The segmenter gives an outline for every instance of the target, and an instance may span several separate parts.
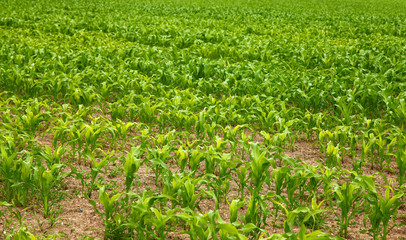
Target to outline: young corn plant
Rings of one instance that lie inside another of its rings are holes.
[[[206,133],[208,137],[212,144],[214,141],[216,135],[217,137],[217,133],[218,125],[214,122],[210,123],[212,124],[204,124],[203,128],[204,128]]]
[[[197,121],[195,121],[195,130],[198,137],[204,138],[206,136],[204,136],[206,132],[205,131],[206,118],[207,112],[204,110],[200,112]]]
[[[167,162],[170,158],[170,154],[172,150],[172,147],[165,145],[163,148],[159,149],[160,148],[154,149],[150,149],[149,152],[150,160],[149,158],[146,162],[151,164],[151,167],[155,175],[155,184],[158,185],[158,183],[161,178],[163,173],[171,170],[168,168]]]
[[[291,240],[344,240],[343,238],[339,237],[332,236],[331,234],[323,232],[319,230],[314,231],[307,234],[307,230],[304,224],[302,224],[300,229],[298,233],[294,233],[290,232],[291,233],[278,234],[274,234],[271,236],[267,238],[262,238],[262,240]]]
[[[267,219],[270,214],[270,209],[269,211],[268,206],[265,201],[266,197],[262,196],[256,195],[255,191],[251,196],[250,200],[247,203],[247,200],[245,204],[247,207],[247,209],[244,216],[242,216],[241,220],[244,225],[253,224],[251,225],[256,226],[255,231],[250,232],[250,236],[251,235],[255,238],[257,238],[260,234],[260,233],[264,231],[263,228],[266,227],[267,223]]]
[[[189,156],[189,167],[193,174],[193,176],[194,178],[197,172],[201,162],[204,158],[203,159],[204,153],[201,151],[193,149],[190,153]]]
[[[179,220],[184,222],[184,228],[190,230],[183,230],[182,233],[184,233],[188,234],[191,240],[198,240],[209,239],[212,237],[213,239],[218,238],[213,236],[213,232],[215,232],[216,226],[215,224],[209,224],[209,221],[208,221],[206,216],[211,213],[207,213],[204,215],[191,211],[187,209],[184,209],[184,212],[177,213],[176,216]]]
[[[103,132],[104,131],[103,127],[99,124],[95,124],[89,125],[85,124],[84,136],[84,140],[86,144],[84,146],[84,154],[90,154],[94,153],[97,148],[101,145],[99,141],[100,136]]]
[[[123,149],[125,148],[126,140],[127,136],[131,130],[131,129],[134,125],[134,123],[130,122],[125,123],[120,121],[114,125],[114,127],[116,130],[121,139],[122,145],[121,143],[121,148]]]
[[[6,200],[10,202],[14,202],[18,206],[26,206],[30,198],[30,194],[34,189],[35,185],[33,183],[33,174],[34,158],[29,152],[23,151],[19,152],[19,157],[13,153],[15,149],[11,149],[5,150],[4,146],[0,144],[0,180],[4,182],[3,194],[4,194]]]
[[[53,139],[52,144],[54,148],[57,148],[58,146],[58,140],[60,146],[65,146],[66,142],[67,144],[69,140],[69,125],[73,123],[70,120],[66,119],[67,120],[61,119],[57,119],[57,123],[55,123],[55,125],[52,129]]]
[[[362,212],[363,199],[364,199],[362,187],[359,184],[351,182],[346,182],[340,185],[332,182],[333,191],[335,200],[336,198],[337,205],[340,211],[340,217],[336,212],[335,214],[339,219],[339,223],[340,227],[339,234],[344,236],[346,239],[348,236],[348,228],[351,224],[352,219],[358,214]]]
[[[245,206],[245,202],[240,200],[234,200],[230,203],[227,204],[229,204],[230,222],[233,223],[238,222],[238,215],[239,209],[240,209]]]
[[[139,157],[141,153],[141,148],[139,147],[133,147],[127,155],[125,160],[124,167],[125,177],[126,193],[128,194],[131,188],[134,183],[134,179],[138,176],[136,174],[142,164],[142,160]],[[138,183],[137,185],[137,194],[138,192]]]
[[[288,140],[288,136],[292,135],[288,128],[285,128],[283,132],[279,132],[274,134],[271,141],[274,147],[275,145],[277,154],[281,154],[283,152],[287,145]],[[291,142],[292,144],[294,143],[292,142]],[[292,145],[291,148],[292,150]]]
[[[204,157],[205,164],[206,174],[214,174],[215,170],[217,169],[217,164],[219,156],[219,153],[215,150],[213,146],[209,146],[205,153],[205,159]]]
[[[327,166],[331,168],[333,167],[337,167],[337,166],[341,168],[341,159],[339,153],[340,147],[339,145],[335,146],[331,141],[327,144],[326,159]]]
[[[131,212],[129,216],[127,216],[128,221],[125,225],[129,227],[129,232],[133,234],[135,229],[135,236],[139,239],[166,239],[166,235],[171,231],[176,221],[177,215],[175,212],[182,210],[178,208],[170,208],[164,207],[168,200],[175,200],[170,197],[165,195],[151,196],[154,194],[150,192],[143,192],[137,201],[131,204]]]
[[[110,232],[115,229],[114,228],[114,215],[118,212],[117,207],[119,203],[120,198],[123,194],[119,193],[115,193],[114,195],[110,197],[108,193],[105,190],[105,186],[104,186],[99,189],[99,202],[103,205],[104,209],[104,212],[99,211],[99,209],[98,209],[95,201],[89,198],[90,203],[98,214],[103,218],[104,224],[104,235],[106,239],[110,238]]]
[[[325,223],[327,217],[328,216],[323,213],[329,210],[327,209],[322,209],[322,204],[326,201],[324,200],[323,200],[319,203],[317,203],[317,197],[315,196],[314,195],[311,201],[311,206],[309,209],[310,211],[308,219],[306,215],[304,219],[303,218],[303,222],[305,226],[309,228],[313,231],[317,229],[319,229],[323,227]]]
[[[5,185],[4,192],[5,190],[6,201],[11,202],[13,197],[13,192],[12,187],[13,183],[17,178],[15,170],[13,170],[17,168],[16,166],[17,162],[16,160],[18,153],[19,152],[11,151],[11,152],[6,150],[6,148],[2,145],[0,145],[1,154],[0,159],[0,166],[1,180],[5,181]]]
[[[82,158],[83,154],[82,150],[85,142],[83,140],[86,133],[86,125],[82,122],[76,122],[75,125],[71,126],[67,132],[69,135],[71,147],[73,149],[71,158],[75,160],[75,153],[79,154],[78,155],[78,162],[82,164]]]
[[[176,214],[177,217],[186,223],[189,229],[182,232],[189,234],[190,239],[195,240],[211,239],[218,240],[234,239],[245,240],[249,239],[243,234],[251,231],[256,228],[256,227],[251,224],[239,227],[239,229],[231,223],[224,222],[221,218],[219,212],[210,210],[208,213],[203,214],[192,212],[194,211],[186,210],[184,212]]]
[[[351,103],[347,103],[345,99],[348,99],[343,97],[338,97],[336,100],[337,104],[335,106],[339,109],[338,113],[342,115],[338,118],[343,120],[341,121],[346,125],[350,125],[353,117],[354,105],[354,103],[350,102]]]
[[[282,193],[283,189],[286,189],[287,185],[287,184],[290,180],[291,167],[285,166],[284,167],[276,168],[273,170],[271,175],[274,183],[275,195],[275,197],[279,199],[280,201],[282,198]],[[273,215],[274,219],[274,226],[279,217],[278,218],[280,208],[279,204],[274,204],[274,211]]]
[[[153,239],[155,234],[152,229],[151,219],[153,218],[153,212],[150,210],[155,201],[153,197],[152,198],[148,192],[144,192],[137,201],[131,204],[131,212],[129,216],[127,225],[132,233],[135,229],[135,235],[137,239]]]
[[[283,227],[286,234],[293,233],[294,227],[296,224],[302,226],[300,232],[301,232],[303,228],[306,229],[305,224],[309,222],[310,218],[314,229],[315,225],[315,224],[319,224],[318,219],[319,221],[320,214],[326,211],[325,209],[321,209],[321,204],[323,203],[317,204],[316,202],[316,198],[314,197],[312,201],[312,208],[306,207],[299,207],[295,209],[290,211],[286,208],[280,203],[275,201],[276,204],[279,204],[284,211],[286,215],[286,219],[283,224]],[[303,238],[306,239],[308,238]]]
[[[154,122],[155,118],[155,115],[160,104],[157,104],[153,105],[151,101],[148,101],[144,102],[140,105],[139,118],[142,122],[146,123],[150,123]]]
[[[242,165],[238,167],[240,168],[236,168],[235,172],[237,173],[237,179],[233,181],[235,181],[239,188],[240,201],[241,200],[242,202],[245,198],[245,188],[247,188],[247,184],[249,179],[247,178],[247,174],[250,166]]]
[[[237,159],[231,160],[231,154],[225,153],[220,156],[221,157],[216,158],[216,165],[215,174],[205,174],[205,176],[209,181],[208,185],[214,193],[217,199],[221,200],[222,198],[226,203],[227,199],[227,195],[229,191],[231,175],[235,168],[236,160]]]
[[[32,136],[34,136],[36,131],[37,131],[42,121],[43,122],[50,122],[51,116],[48,112],[42,113],[43,112],[36,113],[30,108],[26,109],[26,114],[22,115],[20,119],[20,121],[23,125],[25,130]]]
[[[46,161],[47,165],[47,166],[51,166],[54,164],[60,164],[62,158],[67,151],[65,147],[61,146],[59,146],[52,151],[52,148],[46,145],[45,144],[45,149],[38,154]]]
[[[368,234],[373,237],[374,240],[379,239],[387,240],[389,232],[396,226],[402,226],[406,223],[394,224],[397,217],[397,211],[404,203],[402,200],[404,193],[402,192],[395,192],[391,187],[387,187],[384,196],[381,196],[381,194],[376,192],[372,192],[367,195],[366,199],[370,205],[370,213],[365,215],[363,220],[365,227],[367,218],[372,226],[369,229],[361,231]],[[392,221],[393,225],[390,225],[390,221]]]
[[[121,119],[125,119],[127,115],[127,108],[124,103],[123,103],[120,101],[112,103],[109,104],[109,112],[113,121],[113,122],[117,121]]]
[[[383,169],[386,158],[386,156],[385,151],[389,144],[388,145],[387,140],[383,135],[386,133],[382,133],[377,136],[376,145],[376,149],[378,154],[377,159],[380,169]]]
[[[250,155],[251,163],[251,168],[250,166],[251,171],[250,173],[251,183],[253,187],[253,191],[259,194],[260,191],[262,187],[263,183],[268,181],[270,177],[270,175],[268,170],[272,163],[272,160],[266,158],[266,151],[261,151],[260,147],[256,144],[254,143],[250,143],[251,147],[252,150]]]
[[[224,132],[224,139],[229,141],[231,145],[231,151],[230,151],[232,155],[231,156],[233,160],[233,157],[236,153],[236,148],[239,141],[238,139],[238,135],[241,135],[241,131],[242,133],[245,126],[243,125],[238,125],[233,128],[231,126],[227,126],[224,128],[222,128],[223,134]]]
[[[104,157],[99,161],[96,160],[96,155],[92,154],[87,155],[88,158],[90,163],[90,182],[86,185],[88,185],[88,188],[87,197],[91,197],[94,187],[95,189],[97,177],[99,174],[104,172],[103,170],[106,166],[111,160],[115,159],[115,157],[113,157],[114,153],[114,151],[113,151],[111,152],[104,153]]]
[[[363,138],[362,143],[361,157],[361,161],[360,164],[364,164],[367,157],[369,157],[370,165],[371,163],[371,169],[375,168],[374,167],[374,162],[375,162],[373,154],[376,140],[377,140],[375,136],[372,133],[367,136]],[[359,168],[361,168],[360,166]],[[368,141],[365,141],[366,140]]]
[[[152,139],[154,146],[158,147],[162,147],[166,145],[170,145],[175,143],[174,142],[176,139],[175,130],[171,130],[173,131],[168,132],[165,134],[158,134],[157,137],[152,137]]]
[[[398,147],[400,146],[398,145],[402,145],[402,140],[399,140],[398,142],[398,137],[393,137],[390,141],[390,139],[387,140],[391,142],[390,143],[386,145],[386,150],[384,155],[385,157],[386,165],[386,169],[391,169],[390,165],[392,161],[393,156],[397,156],[394,154],[393,153],[395,152],[394,149],[396,146],[398,149],[402,149]],[[404,147],[403,149],[405,149]]]
[[[177,208],[173,209],[169,209],[165,207],[157,209],[158,208],[151,207],[150,210],[154,213],[151,217],[151,223],[154,228],[154,232],[156,233],[156,238],[162,240],[167,239],[167,237],[168,233],[173,231],[175,220],[176,213],[175,212],[180,210]]]
[[[177,161],[181,171],[184,172],[185,170],[185,169],[189,154],[188,154],[187,150],[183,150],[183,146],[180,146],[178,150],[176,150],[177,159],[178,159]]]
[[[323,183],[322,176],[319,172],[318,168],[311,165],[304,164],[300,164],[296,166],[295,165],[294,171],[298,173],[303,182],[302,187],[300,192],[308,192],[310,197],[315,194],[316,194],[318,189],[322,184]]]
[[[398,144],[398,149],[396,152],[395,157],[396,155],[395,161],[398,167],[398,180],[399,186],[401,186],[405,183],[406,175],[406,142],[404,143],[402,143]]]
[[[199,203],[201,199],[199,197],[203,195],[203,191],[201,191],[197,195],[195,192],[197,188],[198,190],[198,185],[201,180],[197,179],[190,179],[188,176],[187,178],[183,180],[183,184],[179,190],[181,192],[179,193],[181,200],[179,201],[180,203],[182,208],[186,208],[186,207],[192,210],[196,209],[200,210]]]
[[[61,183],[63,179],[63,175],[61,172],[62,164],[53,164],[48,171],[44,166],[40,165],[34,168],[34,174],[33,178],[40,191],[42,201],[44,206],[44,210],[43,214],[46,219],[52,214],[50,208],[52,204],[50,199],[52,188]]]
[[[22,158],[16,161],[15,175],[16,179],[14,179],[12,187],[13,192],[13,197],[17,205],[26,206],[30,198],[30,194],[36,186],[33,183],[33,177],[34,157],[27,153],[22,154]]]

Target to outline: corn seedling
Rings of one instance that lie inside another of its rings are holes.
[[[37,185],[40,191],[41,197],[43,204],[44,211],[43,212],[44,217],[49,217],[51,213],[51,209],[50,208],[52,204],[50,199],[51,193],[52,188],[54,187],[62,181],[63,177],[61,173],[61,168],[64,166],[60,164],[53,164],[48,171],[42,166],[38,166],[34,168],[34,174],[33,178]]]
[[[388,186],[383,197],[378,193],[371,193],[366,196],[366,199],[370,205],[370,212],[364,216],[364,225],[366,225],[366,220],[368,219],[372,227],[362,232],[367,233],[375,239],[379,239],[380,238],[386,240],[390,231],[396,226],[400,224],[394,224],[390,225],[390,221],[394,222],[396,220],[397,212],[399,208],[403,203],[402,198],[404,194],[401,192],[396,192]],[[393,196],[390,195],[392,191]],[[403,223],[399,225],[404,225]]]
[[[333,189],[334,197],[340,210],[340,215],[336,214],[337,217],[340,216],[340,233],[346,238],[348,235],[348,228],[351,224],[352,219],[358,214],[362,212],[361,209],[363,202],[362,202],[364,198],[362,188],[356,183],[346,182],[342,184],[332,184]]]

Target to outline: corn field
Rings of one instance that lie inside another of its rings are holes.
[[[0,11],[0,239],[123,239],[260,240],[406,239],[406,2],[399,0],[235,0],[171,0],[57,0],[53,1],[2,0]]]

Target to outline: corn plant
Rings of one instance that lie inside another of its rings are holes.
[[[150,160],[149,158],[146,162],[150,164],[153,171],[155,175],[155,184],[158,184],[162,174],[167,171],[170,171],[167,162],[170,158],[170,152],[172,151],[172,147],[167,146],[166,144],[163,148],[159,149],[151,149],[149,150],[149,154]]]
[[[153,122],[154,120],[157,109],[159,106],[159,104],[150,104],[152,103],[148,101],[141,104],[139,114],[139,118],[142,122],[149,123]]]
[[[194,240],[213,239],[219,240],[228,239],[235,239],[244,240],[249,239],[242,233],[255,229],[255,226],[249,225],[244,226],[239,229],[232,224],[225,222],[221,218],[218,211],[210,211],[204,214],[200,214],[188,211],[184,211],[186,212],[178,213],[176,216],[187,223],[187,226],[191,226],[189,231],[182,231],[188,234],[190,238]]]
[[[337,103],[336,106],[340,111],[339,112],[343,118],[343,123],[347,125],[348,125],[351,123],[352,119],[351,117],[355,115],[353,114],[354,108],[354,103],[349,103],[345,102],[345,98],[343,97],[338,97],[336,100]]]
[[[339,233],[343,235],[346,238],[348,235],[348,228],[351,224],[352,219],[358,214],[362,213],[361,207],[362,207],[364,198],[363,194],[363,190],[359,184],[350,182],[346,182],[342,184],[336,184],[332,183],[334,198],[336,199],[338,207],[340,211],[340,218],[339,222],[340,228]],[[337,218],[339,216],[336,212]]]
[[[204,110],[199,113],[199,116],[195,124],[195,130],[198,136],[204,137],[205,131],[206,117],[207,113]]]
[[[238,125],[233,128],[231,126],[227,126],[224,128],[222,128],[222,130],[224,134],[224,139],[229,141],[231,145],[231,156],[233,159],[233,157],[235,153],[238,142],[239,142],[237,136],[238,138],[238,134],[242,134],[240,132],[242,131],[244,126],[240,125]]]
[[[272,160],[266,158],[266,153],[265,151],[261,151],[260,147],[256,144],[251,144],[251,147],[252,151],[250,156],[251,160],[251,171],[250,173],[251,183],[253,187],[255,192],[259,192],[264,182],[268,181],[270,176],[268,169],[271,165],[272,164]]]
[[[204,155],[203,152],[199,151],[194,149],[195,150],[192,150],[188,159],[189,159],[189,165],[190,169],[193,173],[193,175],[194,177],[199,167]]]
[[[85,125],[84,136],[84,140],[86,144],[85,143],[84,149],[84,153],[86,154],[93,153],[100,145],[99,138],[100,136],[103,132],[103,127],[98,124],[93,123],[92,125]],[[78,141],[78,142],[83,140],[81,138],[76,140]]]
[[[137,239],[152,239],[154,234],[152,230],[152,225],[150,221],[154,215],[150,210],[155,200],[150,196],[146,194],[148,192],[144,192],[139,198],[136,202],[131,205],[131,212],[129,218],[128,224],[129,228],[135,230]]]
[[[151,210],[153,213],[151,220],[152,224],[154,227],[154,232],[156,232],[156,238],[161,239],[167,239],[167,235],[173,228],[173,223],[171,226],[170,222],[176,222],[175,221],[175,212],[179,210],[180,209],[170,209],[164,208],[163,210],[152,207]],[[161,211],[164,210],[166,211]]]
[[[136,230],[137,239],[165,239],[166,235],[171,229],[172,224],[175,222],[176,212],[181,209],[175,208],[170,209],[162,206],[166,201],[171,200],[175,200],[170,197],[162,195],[155,196],[151,196],[151,193],[147,192],[144,192],[137,201],[131,204],[131,211],[127,225],[131,229]],[[165,211],[160,210],[164,209]]]
[[[340,146],[338,145],[336,146],[335,147],[331,141],[327,144],[327,148],[326,153],[327,154],[326,158],[326,162],[328,167],[337,167],[335,166],[341,167],[341,158],[339,154]]]
[[[12,180],[13,184],[11,187],[13,192],[13,197],[17,205],[26,206],[30,198],[31,193],[35,187],[33,183],[33,172],[32,170],[34,166],[34,157],[27,153],[25,153],[20,160],[16,161],[14,179]]]
[[[370,212],[364,215],[364,225],[366,225],[366,220],[368,219],[372,227],[362,232],[367,233],[375,239],[382,239],[386,240],[390,231],[396,226],[399,226],[399,224],[394,224],[390,225],[390,221],[394,222],[397,216],[397,212],[399,208],[403,203],[402,198],[405,194],[402,192],[395,192],[391,187],[387,187],[384,196],[376,192],[372,192],[367,195],[366,199],[370,205]],[[393,196],[390,195],[392,191]]]
[[[373,156],[374,148],[376,140],[377,140],[375,136],[372,133],[368,135],[370,136],[365,137],[362,141],[361,162],[361,164],[364,164],[367,156],[369,155],[370,157],[369,159],[371,164],[371,168],[373,168],[374,164],[374,160]],[[367,139],[368,141],[364,140]]]
[[[230,189],[230,182],[231,174],[234,169],[236,165],[236,162],[230,159],[232,154],[223,154],[214,158],[216,162],[215,165],[216,167],[213,174],[207,173],[203,176],[205,178],[205,182],[209,189],[213,191],[215,197],[216,203],[216,207],[219,207],[217,200],[221,200],[222,198],[225,203],[227,200],[227,195]]]
[[[177,161],[181,171],[183,172],[185,169],[188,158],[188,154],[187,151],[183,150],[183,148],[181,145],[177,151],[176,149],[176,156],[177,154],[178,161]]]
[[[61,146],[59,146],[53,150],[52,149],[52,148],[46,145],[45,144],[45,149],[38,154],[46,161],[47,165],[47,166],[51,166],[54,164],[60,164],[62,158],[67,151],[65,147]]]
[[[104,232],[105,238],[109,238],[110,237],[109,233],[112,229],[114,226],[113,222],[114,220],[114,215],[117,211],[117,209],[116,208],[119,202],[120,198],[123,194],[117,193],[110,197],[108,193],[106,192],[105,187],[106,186],[104,186],[99,189],[99,202],[103,205],[104,209],[104,212],[99,211],[99,209],[98,209],[95,201],[90,199],[89,200],[90,203],[98,214],[103,217],[104,227]]]
[[[396,154],[395,161],[398,167],[398,180],[399,186],[401,186],[405,183],[406,169],[406,151],[405,146],[406,148],[406,143],[401,143],[403,144],[398,144],[398,149],[396,152]]]
[[[15,180],[16,176],[15,177],[16,173],[12,170],[16,169],[16,160],[18,153],[19,152],[14,152],[8,153],[3,145],[0,146],[1,154],[1,162],[0,166],[1,176],[2,176],[1,180],[5,181],[5,188],[4,188],[7,201],[11,202],[12,198],[13,191],[12,190],[13,181]]]
[[[181,201],[178,201],[181,203],[181,207],[183,208],[187,207],[193,210],[196,209],[200,209],[199,205],[200,199],[201,201],[200,196],[204,195],[203,191],[199,191],[201,192],[197,194],[196,195],[195,190],[197,190],[197,184],[199,184],[199,179],[193,179],[187,178],[183,180],[183,184],[180,189],[180,194]]]
[[[310,220],[308,219],[313,219],[313,224],[315,224],[315,222],[319,215],[325,211],[325,209],[321,209],[320,207],[322,203],[318,204],[317,205],[316,200],[314,197],[312,201],[312,206],[311,208],[307,207],[300,207],[290,211],[284,207],[280,202],[274,201],[274,203],[280,205],[280,206],[284,211],[286,215],[286,219],[283,224],[284,230],[286,234],[292,233],[294,225],[298,224],[302,226],[300,232],[302,232],[304,227],[305,230],[305,223]]]
[[[110,152],[104,153],[104,157],[99,161],[96,160],[96,156],[92,154],[87,155],[88,159],[90,163],[90,182],[86,185],[88,185],[88,189],[87,196],[90,198],[94,188],[96,185],[97,176],[101,173],[104,173],[103,168],[105,168],[108,163],[116,157],[113,157],[114,153],[114,151]]]
[[[245,188],[247,188],[247,184],[249,179],[247,178],[247,174],[249,167],[250,166],[246,166],[242,165],[238,167],[240,168],[236,168],[237,177],[239,177],[235,181],[239,188],[239,192],[240,198],[241,201],[245,199]]]
[[[53,138],[52,146],[55,148],[57,148],[58,144],[58,140],[60,146],[64,146],[69,140],[69,128],[68,130],[69,125],[73,123],[73,122],[67,119],[58,119],[55,127],[52,128]]]
[[[232,223],[236,222],[238,217],[238,213],[239,209],[243,207],[246,204],[242,201],[238,200],[234,200],[230,203],[227,204],[229,204],[230,222]]]
[[[259,196],[254,192],[251,196],[250,200],[247,203],[247,200],[245,204],[247,207],[247,211],[246,211],[244,216],[241,217],[241,220],[244,226],[246,226],[250,224],[256,227],[253,229],[252,230],[249,234],[253,236],[253,237],[257,237],[264,231],[263,228],[265,228],[267,224],[267,219],[271,213],[266,202],[264,201],[266,200],[268,196]]]
[[[49,113],[45,112],[46,113],[39,112],[37,113],[30,108],[26,109],[26,114],[22,115],[20,119],[21,122],[28,133],[33,137],[35,133],[39,127],[42,121],[43,122],[49,122],[49,121],[51,117]]]
[[[121,122],[119,122],[114,125],[114,128],[116,128],[116,132],[118,133],[121,138],[122,144],[121,143],[121,148],[124,149],[126,143],[126,139],[128,134],[131,130],[131,127],[135,124],[130,122],[125,123]]]
[[[43,213],[44,217],[49,217],[51,213],[51,208],[52,203],[50,199],[52,188],[59,184],[63,180],[63,176],[61,173],[61,168],[64,166],[60,164],[53,164],[48,171],[42,165],[34,167],[34,174],[33,178],[38,187],[40,192],[44,210]]]
[[[136,174],[138,171],[142,163],[142,161],[139,157],[141,152],[141,148],[139,147],[133,147],[127,155],[126,158],[124,165],[124,170],[126,178],[125,177],[126,193],[128,194],[133,184],[134,179],[137,177]],[[137,185],[137,193],[138,191],[138,183]]]
[[[209,225],[209,221],[208,221],[206,216],[211,213],[211,212],[204,215],[190,211],[186,210],[186,211],[176,214],[176,217],[185,222],[187,227],[188,225],[190,230],[185,230],[181,232],[186,233],[187,233],[192,240],[197,240],[210,239],[211,237],[216,238],[214,233],[216,228],[215,229],[215,225]]]
[[[123,102],[119,101],[115,102],[114,102],[110,104],[109,105],[109,112],[111,116],[111,117],[114,122],[121,119],[125,119],[127,114],[127,107],[125,106]]]
[[[70,138],[70,142],[72,149],[75,149],[77,154],[78,154],[78,160],[81,164],[82,161],[84,141],[83,140],[85,136],[86,132],[86,125],[82,122],[76,122],[68,131],[68,133]],[[72,156],[70,157],[74,158],[75,151],[70,151],[72,152]],[[94,142],[95,144],[95,138],[93,138]]]

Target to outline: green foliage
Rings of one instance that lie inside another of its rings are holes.
[[[103,219],[104,237],[112,239],[165,239],[182,232],[192,239],[333,239],[335,234],[354,239],[357,235],[349,230],[356,216],[364,218],[363,231],[375,238],[387,238],[393,227],[399,225],[398,212],[404,213],[404,194],[406,170],[405,136],[406,108],[405,2],[376,0],[363,1],[339,0],[210,1],[160,0],[80,1],[66,0],[44,1],[10,0],[0,8],[0,202],[7,202],[0,211],[0,219],[9,229],[2,239],[41,239],[24,225],[17,207],[23,207],[30,213],[42,208],[47,221],[53,226],[60,211],[53,207],[63,198],[77,198],[81,190],[66,191],[72,182],[80,181],[83,193]],[[36,218],[42,232],[50,233],[51,228]],[[270,235],[278,227],[286,233]],[[99,189],[99,199],[91,195],[95,189]],[[9,232],[15,221],[21,226]],[[329,220],[330,212],[337,216]],[[374,176],[384,179],[384,184]]]
[[[44,217],[48,217],[52,213],[50,208],[52,204],[51,196],[52,196],[51,192],[55,186],[61,183],[64,177],[60,169],[64,166],[61,164],[53,164],[48,171],[44,166],[40,165],[35,167],[34,170],[33,179],[40,192],[41,197],[43,204],[44,211],[43,212]]]
[[[334,198],[336,199],[338,207],[340,210],[340,234],[343,234],[344,238],[348,236],[348,228],[351,223],[351,220],[358,214],[362,212],[361,208],[362,206],[362,202],[364,198],[362,188],[358,183],[347,182],[340,185],[332,183],[333,188]]]
[[[380,238],[386,240],[390,231],[396,226],[400,224],[395,224],[389,225],[390,221],[395,222],[397,215],[398,208],[405,203],[401,200],[404,194],[403,192],[393,192],[395,191],[388,186],[383,197],[378,193],[371,193],[367,196],[367,200],[371,207],[371,211],[364,216],[364,226],[366,223],[367,218],[372,226],[365,231],[375,239],[379,239]],[[390,193],[392,192],[393,196],[391,198]]]

